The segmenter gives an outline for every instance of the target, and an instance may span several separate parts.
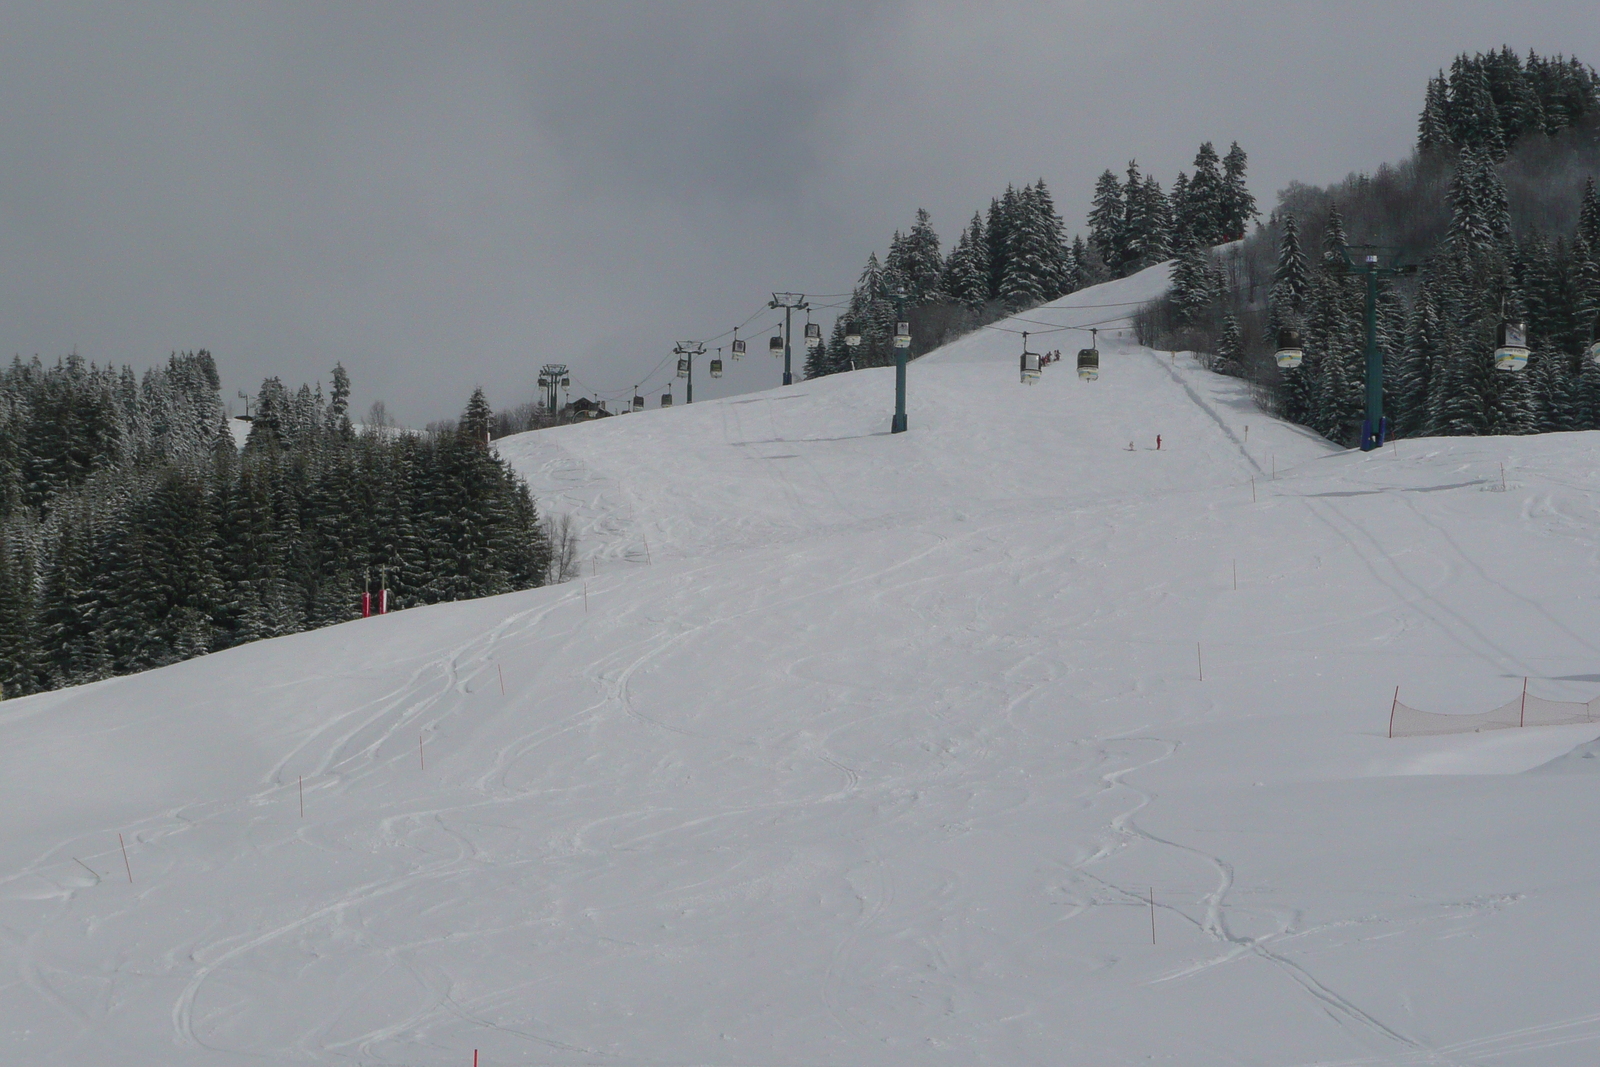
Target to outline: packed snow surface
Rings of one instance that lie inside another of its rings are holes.
[[[1160,270],[1073,296],[957,342],[910,367],[910,432],[890,436],[893,370],[861,371],[763,393],[521,436],[500,443],[549,511],[570,514],[581,535],[582,578],[529,593],[397,613],[0,706],[0,1063],[130,1065],[359,1064],[546,1065],[1578,1065],[1600,1058],[1600,778],[1596,726],[1389,740],[1392,698],[1437,712],[1481,712],[1521,691],[1584,701],[1598,693],[1595,435],[1409,441],[1373,454],[1343,451],[1260,412],[1241,383],[1135,344],[1116,319],[1164,283]],[[1017,380],[1021,329],[1069,357],[1029,388]],[[1079,381],[1070,358],[1088,335],[1050,325],[1103,324],[1101,380]]]

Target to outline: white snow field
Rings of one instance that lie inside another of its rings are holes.
[[[266,642],[150,673],[0,704],[0,1063],[129,1065],[392,1064],[612,1064],[630,1067],[1595,1064],[1600,1046],[1600,726],[1569,726],[1389,740],[1392,696],[1433,712],[1483,712],[1521,692],[1584,701],[1599,692],[1596,435],[1409,441],[1373,454],[1341,451],[1259,412],[1240,383],[1103,333],[1100,381],[1075,378],[1076,332],[1037,338],[1070,359],[1019,385],[1016,335],[988,329],[912,364],[908,434],[890,436],[892,370],[865,371],[737,398],[526,435],[501,442],[548,510],[575,515],[586,577],[554,588],[402,613]],[[1159,269],[1028,313],[1033,323],[1111,320],[1163,284]]]

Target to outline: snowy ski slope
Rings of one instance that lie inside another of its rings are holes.
[[[0,705],[0,1062],[133,1065],[364,1064],[480,1064],[757,1065],[1579,1065],[1600,1057],[1600,819],[1597,727],[1386,739],[1392,693],[1429,711],[1481,712],[1520,691],[1583,701],[1600,692],[1595,531],[1600,490],[1593,436],[1411,441],[1370,456],[1340,451],[1255,409],[1240,384],[1104,333],[1101,381],[1078,382],[1068,360],[1021,387],[1016,334],[987,329],[912,364],[908,434],[888,436],[893,371],[863,371],[769,392],[516,437],[500,443],[549,510],[571,513],[582,531],[585,578],[556,588],[404,613],[258,644],[167,669]],[[1115,319],[1164,284],[1160,269],[1028,312],[1029,330]],[[1034,342],[1072,355],[1082,335],[1064,331]]]

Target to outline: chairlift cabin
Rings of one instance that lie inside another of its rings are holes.
[[[684,378],[688,376],[690,368],[690,360],[686,357],[681,357],[677,362],[677,377]]]
[[[808,349],[814,349],[821,345],[822,339],[820,325],[815,323],[805,323],[804,333],[805,347]]]
[[[1098,379],[1100,360],[1100,354],[1096,348],[1080,349],[1077,355],[1077,367],[1079,379],[1093,381]]]
[[[670,391],[661,395],[660,402],[660,407],[665,408],[673,405],[673,397]]]
[[[709,373],[712,378],[719,378],[723,376],[723,362],[721,358],[713,358],[709,363]]]
[[[844,340],[846,345],[851,348],[858,347],[861,343],[862,339],[859,327],[856,323],[852,322],[847,324]]]
[[[1301,366],[1303,359],[1303,350],[1300,333],[1296,329],[1284,328],[1278,331],[1275,359],[1280,369],[1291,369]]]
[[[784,350],[783,339],[781,335],[773,335],[769,341],[769,353],[775,357],[782,357]]]
[[[745,355],[747,348],[746,341],[736,338],[731,343],[731,357],[736,360],[741,358]]]
[[[538,387],[543,389],[545,388],[549,388],[550,383],[548,378],[540,377],[537,381]]]
[[[560,381],[561,388],[570,388],[570,377],[563,376]]]
[[[1496,369],[1515,372],[1525,369],[1529,355],[1526,339],[1526,331],[1525,324],[1518,322],[1501,322],[1497,332],[1497,344],[1494,356]]]
[[[1021,383],[1030,385],[1035,383],[1040,379],[1041,363],[1041,358],[1039,353],[1024,350],[1021,356]]]
[[[632,399],[632,410],[636,412],[644,410],[645,404],[645,400],[643,396],[639,394],[635,394]]]

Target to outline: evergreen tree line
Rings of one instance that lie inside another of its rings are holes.
[[[1524,135],[1534,133],[1552,135],[1579,122],[1600,105],[1600,79],[1589,65],[1561,56],[1545,58],[1530,50],[1526,61],[1505,45],[1498,51],[1458,56],[1452,63],[1448,77],[1442,70],[1429,81],[1418,125],[1418,151],[1472,148],[1498,164]]]
[[[0,695],[11,697],[155,667],[245,643],[360,617],[362,592],[386,580],[393,609],[539,586],[550,576],[551,550],[527,487],[483,442],[492,416],[480,390],[474,394],[455,434],[410,434],[372,426],[356,432],[347,415],[349,378],[336,366],[330,397],[309,386],[290,391],[277,378],[266,379],[255,399],[255,416],[242,451],[229,428],[210,355],[182,354],[138,380],[127,367],[115,372],[71,357],[51,367],[15,359],[0,383]]]
[[[1100,177],[1089,219],[1090,240],[1076,235],[1068,242],[1064,224],[1043,178],[992,199],[987,212],[975,212],[946,256],[926,210],[919,209],[909,232],[895,231],[884,260],[871,253],[846,306],[825,343],[809,351],[805,371],[807,377],[894,363],[893,334],[901,308],[912,326],[913,357],[994,320],[1166,260],[1176,250],[1237,240],[1258,211],[1245,183],[1247,156],[1236,142],[1222,159],[1208,142],[1199,149],[1192,178],[1181,172],[1169,197],[1154,178],[1141,176],[1136,162],[1130,163],[1126,184],[1109,171]],[[844,341],[852,324],[862,341],[853,351]]]
[[[1228,262],[1191,253],[1176,263],[1169,296],[1139,316],[1145,343],[1207,351],[1216,370],[1253,379],[1262,398],[1285,416],[1342,443],[1353,443],[1365,411],[1365,277],[1347,268],[1351,231],[1373,245],[1396,246],[1420,270],[1414,277],[1380,282],[1376,321],[1377,344],[1384,357],[1384,407],[1394,436],[1523,433],[1600,428],[1600,367],[1586,357],[1600,313],[1600,201],[1594,177],[1600,170],[1600,108],[1594,108],[1596,76],[1575,60],[1517,59],[1506,49],[1488,56],[1460,57],[1449,82],[1432,81],[1425,106],[1424,128],[1457,87],[1483,82],[1480,116],[1515,73],[1538,103],[1543,124],[1500,128],[1499,139],[1467,134],[1463,117],[1449,140],[1429,142],[1403,164],[1323,190],[1297,185],[1286,190],[1270,220]],[[1531,354],[1526,371],[1511,374],[1492,367],[1497,328],[1502,321],[1525,322]],[[1305,358],[1300,368],[1279,371],[1271,357],[1277,330],[1287,327],[1301,332]],[[1361,222],[1357,230],[1342,209],[1347,203]]]

